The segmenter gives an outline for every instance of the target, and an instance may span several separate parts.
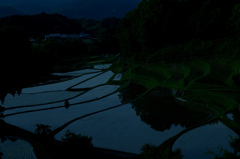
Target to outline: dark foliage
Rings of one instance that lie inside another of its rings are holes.
[[[119,18],[106,18],[101,21],[100,26],[99,37],[101,38],[102,44],[102,51],[106,53],[115,53],[115,54],[119,53],[119,48],[120,46],[119,41],[117,37],[117,30],[120,20]]]
[[[25,31],[17,27],[13,26],[7,26],[0,29],[0,44],[2,52],[1,53],[1,62],[0,66],[1,78],[1,88],[5,89],[6,87],[15,88],[20,86],[24,84],[24,80],[31,76],[29,75],[34,76],[34,72],[30,72],[32,71],[28,68],[33,65],[31,50],[31,47],[28,36],[25,32]],[[9,80],[13,80],[10,86]],[[15,81],[17,80],[18,82]]]
[[[140,95],[146,91],[146,88],[144,86],[133,83],[131,83],[125,88],[120,90],[119,99],[120,99],[122,103],[126,103],[135,99],[140,96]]]
[[[59,41],[55,39],[50,39],[47,41],[45,41],[41,44],[37,46],[33,46],[36,48],[34,48],[36,52],[39,56],[44,56],[45,59],[51,59],[52,62],[56,61],[59,57],[70,56],[76,55],[80,55],[85,56],[85,55],[87,52],[87,48],[86,44],[83,43],[81,39],[77,39],[71,40],[68,39],[64,41]]]
[[[82,29],[86,32],[87,32],[94,37],[98,37],[100,26],[101,21],[92,19],[83,18],[79,20],[76,20],[82,25]]]
[[[29,37],[27,33],[22,29],[18,27],[14,26],[5,26],[0,29],[0,35],[1,57],[0,69],[1,75],[1,84],[0,82],[1,89],[0,94],[2,103],[4,100],[4,98],[7,93],[11,93],[13,96],[17,92],[19,95],[21,92],[21,88],[28,85],[35,79],[41,75],[50,73],[48,72],[49,67],[45,61],[44,57],[41,55],[37,55],[33,53],[30,42],[29,41]]]
[[[234,39],[234,44],[238,38],[240,30],[239,28],[240,17],[238,13],[240,6],[237,0],[222,1],[210,0],[143,0],[139,4],[137,8],[130,12],[121,20],[119,28],[119,37],[121,45],[122,58],[132,58],[138,61],[148,62],[148,57],[154,54],[154,58],[158,57],[157,61],[168,59],[174,59],[175,55],[180,59],[185,58],[186,56],[190,57],[198,56],[199,58],[218,54],[219,52],[202,51],[202,49],[208,49],[209,43],[213,42],[213,43],[217,42],[216,39]],[[194,44],[199,46],[191,55],[187,54],[192,51],[187,48],[187,46],[192,44],[192,40],[200,40]],[[169,54],[167,50],[171,50],[170,56]],[[206,45],[203,45],[205,41]],[[216,48],[219,46],[213,46]],[[198,52],[198,55],[194,54]],[[150,61],[155,63],[156,61]]]
[[[45,137],[51,133],[53,131],[49,128],[51,128],[51,126],[42,124],[36,124],[37,127],[35,131],[35,134],[39,135],[41,137]]]
[[[182,159],[183,157],[183,156],[180,149],[175,149],[177,150],[173,151],[170,149],[166,149],[158,147],[153,145],[146,144],[142,147],[141,152],[142,150],[141,157],[144,159]]]
[[[76,134],[71,132],[68,130],[62,138],[62,142],[65,144],[63,152],[64,151],[68,153],[66,154],[72,154],[69,156],[73,156],[73,158],[78,158],[80,156],[91,156],[93,151],[93,144],[91,143],[92,139],[92,137],[84,136],[80,134],[76,135]],[[62,153],[63,155],[66,153]]]
[[[71,146],[79,146],[83,148],[89,148],[93,147],[93,144],[91,143],[92,139],[92,137],[85,136],[80,134],[78,135],[77,135],[73,133],[68,130],[65,134],[63,138],[62,136],[62,141],[65,143],[69,144]]]
[[[0,27],[12,25],[21,28],[26,31],[30,37],[42,37],[46,34],[53,33],[61,33],[70,34],[79,33],[82,31],[82,27],[80,23],[75,20],[69,19],[66,17],[59,14],[47,14],[43,12],[44,13],[33,15],[23,15],[25,16],[19,15],[15,15],[7,17],[1,18],[0,21]]]
[[[185,105],[185,107],[175,101],[174,98],[171,93],[171,90],[165,88],[159,87],[157,87],[145,95],[141,98],[132,102],[132,106],[135,111],[137,116],[140,116],[141,120],[151,126],[151,128],[155,129],[155,130],[163,132],[163,131],[168,130],[174,125],[188,128],[196,124],[200,123],[209,116],[207,115],[209,114],[195,111],[188,109]],[[126,88],[126,91],[122,92],[121,91],[123,97],[127,95],[128,93]]]

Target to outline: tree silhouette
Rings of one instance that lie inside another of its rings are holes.
[[[135,100],[131,103],[133,108],[136,112],[136,115],[141,117],[142,121],[148,124],[154,129],[158,131],[164,131],[170,129],[174,124],[175,126],[179,125],[183,127],[189,127],[200,122],[201,122],[209,116],[209,114],[196,111],[187,108],[179,103],[177,103],[171,93],[171,90],[166,88],[161,87],[157,87],[139,99]],[[121,97],[122,99],[128,96],[132,91],[129,89],[125,89],[125,91],[121,91]]]
[[[137,98],[138,97],[147,90],[144,86],[133,83],[130,83],[127,87],[119,91],[120,92],[119,97],[119,98],[123,104],[124,103],[129,102]]]
[[[35,131],[35,134],[42,136],[46,136],[52,132],[51,128],[50,130],[51,126],[42,124],[36,124],[37,127]]]
[[[7,26],[0,29],[0,40],[2,53],[1,54],[1,59],[2,61],[0,65],[2,91],[4,92],[5,89],[11,90],[11,91],[23,85],[28,77],[30,77],[30,66],[34,66],[32,64],[31,52],[30,54],[31,47],[28,36],[25,31],[17,27],[11,26]],[[31,67],[32,70],[34,68],[32,67]]]
[[[77,148],[89,150],[90,149],[93,147],[92,141],[92,137],[85,136],[80,134],[76,135],[75,133],[71,132],[68,130],[67,130],[64,136],[63,138],[62,136],[62,141],[71,147],[71,149],[75,149]]]

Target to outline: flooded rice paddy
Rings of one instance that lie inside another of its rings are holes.
[[[84,135],[88,135],[93,137],[92,143],[97,147],[116,150],[121,151],[139,154],[141,147],[145,144],[151,144],[158,145],[162,143],[171,137],[179,133],[184,129],[180,126],[176,126],[172,125],[170,129],[162,132],[152,129],[150,125],[149,125],[144,122],[142,122],[140,117],[135,115],[137,114],[132,108],[131,104],[127,104],[119,107],[89,116],[76,121],[65,128],[54,137],[59,141],[68,129],[69,130],[78,134],[80,133]]]
[[[94,69],[107,69],[113,64],[100,64],[98,65],[94,65]]]
[[[122,77],[122,75],[123,74],[120,73],[116,74],[116,75],[113,80],[116,81],[120,81]]]
[[[35,93],[31,94],[31,93],[17,95],[13,96],[10,94],[8,94],[5,98],[4,102],[2,106],[3,106],[6,108],[19,107],[24,106],[35,105],[46,104],[60,101],[75,97],[76,96],[81,92],[60,91],[55,91],[53,92],[47,92]]]
[[[112,85],[109,81],[113,80],[120,81],[122,74],[115,74],[111,71],[101,71],[98,69],[104,69],[106,65],[93,67],[97,69],[89,69],[57,74],[60,76],[74,76],[74,78],[61,82],[45,85],[32,87],[23,89],[21,94],[13,96],[11,95],[6,96],[3,106],[6,108],[4,122],[11,124],[32,132],[36,131],[36,124],[50,125],[51,129],[56,131],[55,139],[60,140],[67,130],[79,134],[90,136],[93,138],[92,142],[95,147],[103,148],[138,154],[140,154],[141,147],[146,144],[160,145],[165,141],[183,131],[212,117],[213,112],[204,107],[200,108],[177,100],[173,97],[170,89],[161,87],[157,87],[148,92],[146,88],[133,82],[122,88],[121,85]],[[180,147],[185,158],[195,158],[199,156],[202,158],[210,158],[205,153],[212,148],[217,149],[220,145],[224,148],[230,150],[228,135],[237,136],[234,132],[220,122],[215,123],[202,126],[191,130],[180,136],[173,145],[173,150]],[[22,151],[26,151],[27,155],[32,155],[28,146],[28,150],[23,149]],[[64,103],[67,99],[70,105],[67,108]],[[107,64],[106,68],[111,66]],[[2,147],[0,151],[4,151]]]
[[[33,150],[33,149],[32,145],[28,142],[22,139],[11,137],[0,137],[1,139],[0,146],[0,150],[3,154],[2,159],[37,159],[37,158]]]
[[[99,85],[104,84],[115,74],[111,71],[106,71],[108,72],[105,72],[94,78],[88,80],[80,84],[73,87],[71,88],[73,89],[86,88],[93,87]]]
[[[208,124],[197,128],[185,133],[181,137],[177,139],[173,146],[173,150],[177,148],[181,148],[183,154],[185,159],[193,159],[191,158],[198,159],[208,159],[215,156],[211,156],[211,154],[205,154],[209,151],[211,151],[215,153],[213,154],[218,154],[222,151],[220,151],[220,146],[225,150],[227,150],[231,152],[233,152],[233,150],[230,146],[229,142],[230,138],[229,135],[233,137],[234,138],[238,136],[237,134],[222,123],[218,121],[217,122]]]
[[[84,81],[95,76],[99,74],[100,73],[94,73],[90,74],[87,74],[77,77],[73,79],[62,82],[46,85],[38,86],[27,88],[22,89],[22,93],[36,93],[52,91],[62,91],[66,90],[70,87],[82,81]]]
[[[62,73],[54,73],[51,75],[64,76],[78,76],[90,73],[95,73],[100,72],[100,70],[92,69],[83,69],[85,70],[80,70],[68,72]]]

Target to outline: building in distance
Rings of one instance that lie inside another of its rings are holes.
[[[57,33],[59,34],[51,34],[45,35],[45,39],[46,41],[52,38],[57,40],[58,41],[65,41],[67,39],[71,40],[78,39],[89,39],[91,38],[89,34],[82,33],[78,34],[63,34]]]

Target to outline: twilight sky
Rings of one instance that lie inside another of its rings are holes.
[[[4,16],[18,13],[19,14],[38,14],[42,12],[51,13],[58,13],[67,16],[67,17],[76,19],[83,18],[89,18],[96,19],[100,20],[107,17],[116,17],[121,18],[128,12],[137,7],[138,3],[142,0],[0,0],[0,16]]]

